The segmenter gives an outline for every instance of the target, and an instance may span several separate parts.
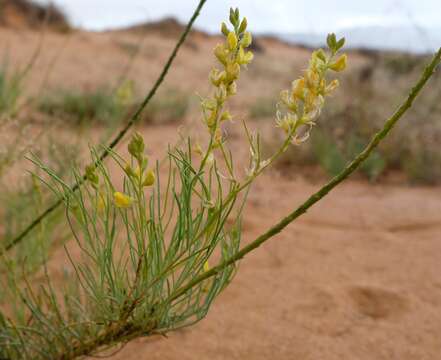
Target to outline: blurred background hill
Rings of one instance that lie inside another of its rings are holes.
[[[0,26],[18,29],[22,29],[26,28],[31,29],[38,29],[44,24],[49,25],[53,30],[64,31],[69,30],[70,26],[66,17],[63,12],[59,10],[59,8],[52,4],[43,5],[38,3],[26,0],[0,0]]]

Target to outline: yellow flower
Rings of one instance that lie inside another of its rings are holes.
[[[208,260],[204,262],[203,268],[204,272],[208,272],[210,269],[209,263]]]
[[[235,50],[237,46],[238,42],[238,40],[236,34],[232,31],[228,33],[227,39],[228,45],[230,50]]]
[[[198,143],[197,142],[193,149],[195,153],[199,155],[199,156],[203,156],[204,153],[202,148],[200,144]]]
[[[325,95],[327,95],[337,88],[339,85],[339,81],[336,79],[334,79],[327,87],[326,85],[325,91]]]
[[[299,99],[303,99],[304,97],[305,79],[303,78],[302,78],[295,80],[292,84],[292,96],[295,98]]]
[[[131,103],[133,101],[134,93],[134,85],[133,81],[125,81],[117,90],[116,94],[116,98],[119,103],[123,105],[127,105]]]
[[[114,202],[117,208],[128,208],[132,205],[133,201],[133,199],[129,196],[123,193],[119,192],[114,192]]]
[[[214,54],[221,64],[226,65],[227,61],[228,53],[228,51],[223,44],[219,44],[215,47],[214,52]]]
[[[98,213],[100,213],[104,212],[106,205],[104,197],[104,195],[100,193],[98,196],[97,203],[97,209]]]
[[[148,170],[145,177],[142,185],[146,187],[151,186],[155,183],[155,172],[154,174],[153,170]]]
[[[250,51],[245,52],[243,47],[240,47],[239,50],[238,54],[237,59],[238,64],[242,65],[246,65],[250,63],[253,60],[254,56],[252,52]]]
[[[221,116],[220,120],[221,122],[226,121],[232,120],[232,117],[229,111],[224,111]]]
[[[338,72],[342,71],[346,68],[347,64],[347,55],[345,54],[343,54],[332,64],[329,67],[330,69],[335,71]]]
[[[242,46],[245,47],[245,48],[250,46],[252,42],[252,36],[250,32],[245,32],[242,38],[241,43]]]

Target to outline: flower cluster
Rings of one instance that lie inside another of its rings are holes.
[[[224,121],[231,120],[231,116],[229,112],[223,110],[225,102],[229,97],[236,94],[236,81],[239,77],[242,66],[249,64],[253,60],[253,55],[251,51],[245,50],[251,45],[252,39],[251,33],[247,31],[247,18],[240,19],[239,9],[230,9],[230,21],[233,28],[231,31],[226,24],[222,23],[221,30],[225,38],[225,43],[216,45],[214,53],[222,68],[213,68],[209,76],[210,81],[216,89],[213,97],[202,100],[203,119],[214,139],[214,146],[219,144],[221,140],[221,134],[219,124]]]
[[[285,90],[281,92],[277,115],[277,126],[283,129],[293,143],[298,144],[306,140],[309,136],[309,132],[318,117],[325,102],[325,97],[330,95],[332,91],[338,87],[339,82],[335,79],[328,83],[326,77],[328,70],[338,72],[343,71],[346,67],[347,57],[344,53],[336,59],[336,55],[343,46],[345,41],[344,37],[337,41],[335,34],[330,34],[327,39],[328,51],[327,53],[322,48],[313,52],[308,68],[305,72],[304,76],[294,81],[290,90]],[[300,129],[307,125],[307,130],[302,135]]]

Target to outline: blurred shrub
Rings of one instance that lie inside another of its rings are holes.
[[[73,125],[98,124],[110,124],[115,122],[124,114],[126,107],[110,92],[102,89],[98,89],[92,92],[67,91],[62,91],[58,94],[54,93],[41,99],[38,107],[41,112],[60,119]]]
[[[98,89],[92,92],[64,91],[59,94],[54,93],[41,99],[38,107],[41,112],[65,121],[73,125],[84,125],[88,124],[109,125],[113,124],[122,119],[129,113],[133,112],[139,107],[140,103],[134,100],[133,89],[133,82],[125,82],[120,88],[113,92],[102,89]],[[182,119],[187,113],[189,106],[189,95],[183,92],[173,89],[164,93],[158,94],[152,99],[142,115],[141,122],[152,124],[161,124],[173,122]]]
[[[143,113],[142,120],[144,123],[157,124],[163,124],[175,122],[183,119],[186,115],[189,109],[190,101],[190,96],[186,93],[176,89],[170,89],[156,95],[149,104]]]
[[[41,184],[40,180],[33,175],[29,175],[13,182],[5,178],[0,180],[0,185],[2,189],[0,193],[0,201],[2,205],[0,212],[0,221],[2,225],[0,233],[0,247],[8,244],[37,216],[46,208],[47,204],[54,201],[53,196],[49,189]],[[61,243],[66,236],[68,227],[60,220],[64,216],[63,211],[55,211],[43,221],[32,235],[17,246],[13,262],[9,264],[13,269],[16,264],[24,264],[27,270],[32,270],[40,265],[48,255],[49,249],[53,249],[54,241]],[[72,166],[79,162],[80,147],[76,144],[69,144],[65,141],[56,137],[50,137],[45,144],[35,155],[44,159],[53,167],[56,175],[65,178],[69,178]],[[0,268],[0,273],[5,269]],[[64,228],[60,227],[62,223]]]
[[[314,131],[311,141],[312,147],[312,151],[316,162],[322,166],[328,174],[332,176],[336,175],[344,168],[345,164],[345,160],[344,156],[334,141],[325,132],[318,130],[320,131]]]
[[[395,53],[388,54],[386,53],[383,59],[384,67],[394,75],[403,76],[411,73],[416,69],[419,71],[424,65],[427,59],[426,57],[409,54],[393,54]]]
[[[22,93],[22,77],[20,73],[16,72],[9,74],[6,66],[3,66],[0,70],[0,117],[11,116],[15,113],[17,105],[18,100]]]
[[[255,100],[251,105],[249,109],[249,114],[250,118],[254,119],[271,118],[275,116],[276,106],[277,101],[275,97],[260,97]]]

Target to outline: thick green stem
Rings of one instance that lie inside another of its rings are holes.
[[[151,89],[137,110],[127,123],[120,131],[105,149],[98,159],[102,161],[109,156],[111,150],[115,148],[132,126],[139,121],[141,115],[145,108],[151,100],[164,80],[181,46],[188,35],[196,19],[199,15],[202,8],[207,0],[200,0],[200,1],[185,29],[178,41],[160,75]],[[0,248],[0,255],[11,249],[20,242],[46,217],[58,208],[63,203],[62,198],[61,200],[56,201],[37,217],[17,236],[5,246],[4,250]],[[84,175],[81,180],[72,186],[72,191],[76,191],[85,181]]]
[[[415,99],[434,73],[441,60],[441,48],[440,48],[424,71],[419,80],[411,90],[407,98],[391,117],[385,123],[382,129],[374,135],[370,142],[362,152],[341,172],[315,193],[308,198],[305,202],[276,224],[249,244],[244,247],[229,259],[195,278],[170,297],[169,301],[173,301],[201,282],[219,273],[245,256],[276,235],[301,215],[307,212],[307,210],[324,197],[339,184],[347,178],[368,158],[371,153],[387,135],[412,105]]]

